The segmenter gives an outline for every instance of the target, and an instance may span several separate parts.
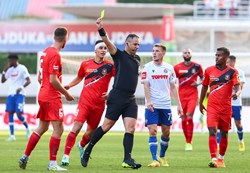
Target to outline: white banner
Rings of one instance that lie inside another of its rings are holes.
[[[38,110],[38,105],[34,104],[26,104],[24,108],[24,115],[29,125],[30,129],[35,130],[38,125],[39,121],[40,120],[36,119],[36,114]],[[74,122],[74,117],[75,110],[77,105],[64,105],[64,129],[67,130],[71,130],[72,127]],[[147,132],[147,129],[144,124],[145,122],[144,117],[145,107],[141,105],[139,105],[138,114],[138,118],[136,127],[136,131],[138,131],[143,132],[141,131]],[[201,116],[197,106],[194,116],[194,131],[196,132],[200,132],[207,131],[207,129],[206,124],[202,124],[201,121]],[[171,129],[172,132],[182,132],[181,121],[177,114],[177,110],[176,106],[172,106],[173,123]],[[0,104],[0,130],[7,130],[9,129],[8,122],[8,115],[5,111],[5,106],[4,104]],[[250,106],[245,106],[242,110],[242,121],[244,132],[250,132],[250,127],[247,122],[250,122],[250,117],[247,112],[250,112]],[[123,123],[121,117],[110,131],[124,131],[124,128]],[[14,119],[15,121],[15,129],[19,130],[24,129],[24,127],[21,122],[17,119],[16,115]],[[232,118],[232,130],[235,131],[235,128],[234,123]],[[83,127],[83,130],[87,129],[86,128],[86,122]],[[207,118],[203,117],[203,122],[205,122]],[[102,124],[104,117],[103,115],[100,125],[101,124]]]

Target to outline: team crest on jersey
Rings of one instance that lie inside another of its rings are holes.
[[[168,73],[168,70],[166,69],[164,69],[164,73]]]
[[[230,75],[225,75],[225,80],[229,80],[230,79]]]
[[[102,72],[101,72],[103,76],[107,75],[107,69],[102,69]]]
[[[196,73],[195,67],[194,69],[193,67],[191,71],[193,75],[195,73]]]

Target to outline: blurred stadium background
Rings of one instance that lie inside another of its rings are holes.
[[[168,51],[165,60],[173,65],[183,60],[181,51],[185,48],[191,48],[193,51],[193,60],[203,65],[204,68],[215,64],[214,55],[217,47],[225,46],[229,48],[232,54],[237,55],[237,66],[245,71],[246,79],[246,84],[242,94],[244,106],[248,112],[250,104],[250,87],[249,83],[250,79],[250,49],[249,51],[250,43],[250,7],[249,0],[141,0],[52,0],[0,0],[0,71],[6,65],[8,53],[13,52],[18,53],[20,57],[19,63],[25,64],[31,74],[32,84],[26,88],[27,94],[26,103],[36,106],[36,97],[39,87],[36,80],[37,66],[40,52],[52,43],[52,33],[56,26],[65,26],[69,29],[70,33],[68,44],[62,53],[64,70],[63,73],[63,82],[67,83],[75,76],[81,61],[93,57],[94,43],[98,38],[98,34],[94,23],[96,18],[100,15],[101,10],[105,8],[105,28],[113,42],[120,48],[123,49],[124,37],[130,32],[136,32],[141,38],[141,42],[139,53],[142,58],[142,65],[151,60],[151,50],[154,43],[159,42],[166,44]],[[0,117],[4,120],[5,99],[7,95],[8,83],[0,85]],[[144,103],[143,86],[139,83],[136,93],[138,104],[143,105]],[[78,98],[81,91],[82,84],[70,90]]]

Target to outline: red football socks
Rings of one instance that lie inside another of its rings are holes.
[[[182,126],[183,132],[187,143],[187,118],[182,118]]]
[[[61,139],[59,138],[58,138],[51,136],[50,141],[49,147],[50,149],[50,159],[51,161],[56,160],[57,153],[59,148]]]
[[[82,141],[81,139],[80,144],[82,147],[86,147],[84,146],[89,143],[90,139],[88,135],[84,134],[82,137]]]
[[[70,132],[67,137],[65,146],[64,150],[64,154],[69,155],[70,155],[71,150],[75,143],[77,135],[75,134],[77,133],[71,132]]]
[[[28,156],[29,156],[37,144],[40,139],[40,136],[35,132],[33,132],[30,137],[29,140],[29,142],[28,143],[24,154]]]
[[[187,119],[187,124],[186,129],[187,127],[187,133],[186,131],[187,135],[187,141],[186,139],[187,143],[192,143],[193,131],[194,126],[193,119],[191,116],[188,116]]]
[[[209,136],[209,147],[211,158],[216,158],[217,156],[216,152],[217,150],[217,145],[216,136]]]
[[[224,156],[226,152],[228,145],[228,137],[225,138],[221,137],[220,143],[219,148],[220,146],[219,154],[222,156]]]

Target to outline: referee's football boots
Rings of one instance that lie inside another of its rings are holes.
[[[137,169],[141,167],[142,165],[141,164],[136,162],[135,160],[131,158],[131,159],[124,160],[122,164],[123,169],[124,168],[128,168]]]
[[[88,162],[90,157],[90,153],[85,151],[82,157],[81,158],[81,164],[83,167],[87,167]]]

